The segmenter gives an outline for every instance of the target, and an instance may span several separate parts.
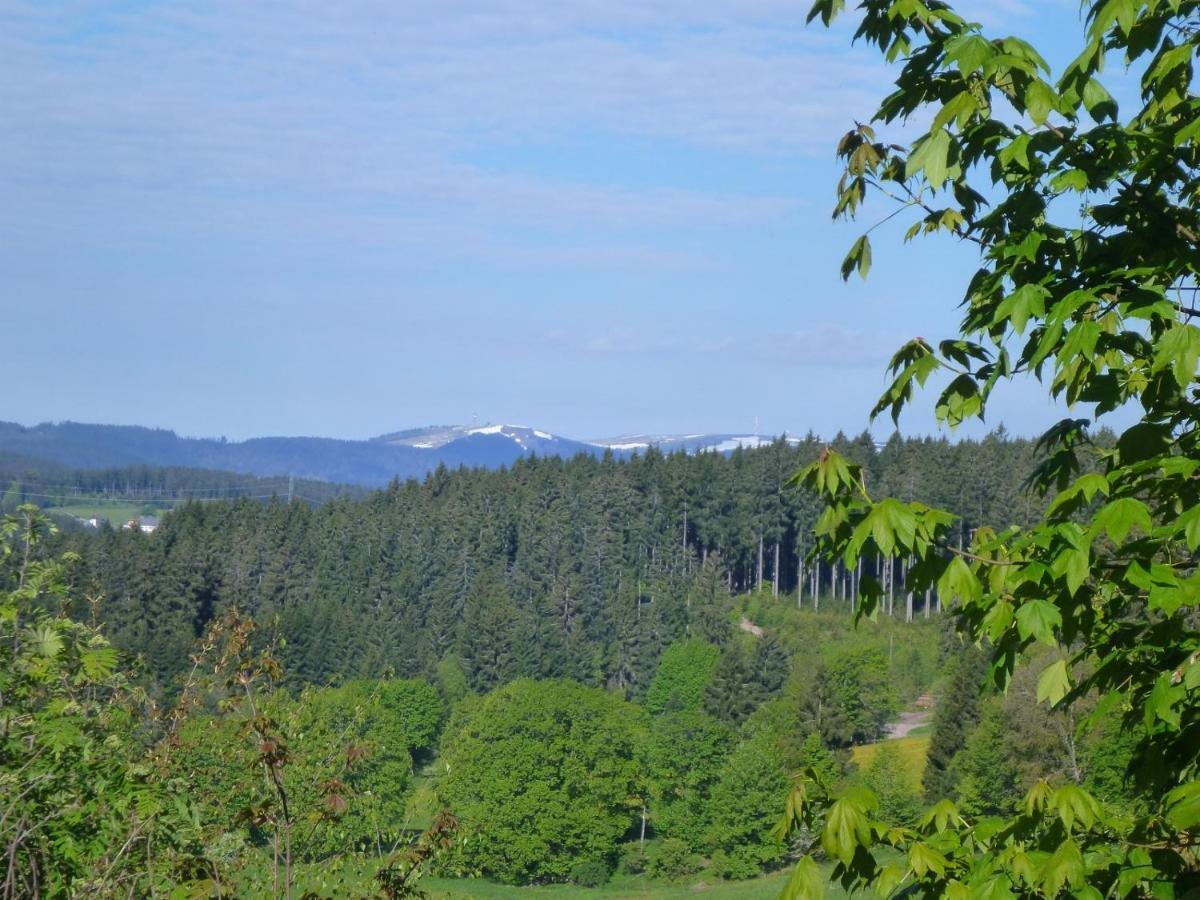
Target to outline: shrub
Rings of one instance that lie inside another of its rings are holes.
[[[620,846],[618,868],[621,873],[629,875],[637,875],[646,871],[648,855],[646,849],[641,841],[631,841]]]
[[[700,867],[700,858],[691,852],[686,842],[677,838],[666,838],[650,849],[646,854],[646,872],[654,877],[675,880],[698,871]]]
[[[569,878],[573,884],[583,887],[598,887],[606,883],[610,879],[611,871],[608,863],[599,859],[586,859],[576,863],[571,867]]]

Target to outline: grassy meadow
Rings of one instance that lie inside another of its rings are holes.
[[[586,888],[571,884],[522,886],[506,885],[484,879],[427,876],[420,880],[420,887],[431,900],[506,900],[510,898],[529,898],[533,900],[567,900],[571,898],[593,898],[597,900],[622,900],[627,897],[648,900],[685,900],[690,897],[708,900],[773,900],[778,897],[790,876],[790,867],[781,871],[744,881],[726,881],[698,876],[677,882],[655,880],[643,875],[617,875],[602,887]],[[369,890],[379,859],[372,857],[359,856],[342,859],[330,866],[305,864],[297,867],[295,887],[298,896],[309,890],[324,896],[359,893]],[[264,855],[258,865],[245,870],[236,884],[226,886],[248,900],[270,897],[269,861]],[[836,885],[826,884],[826,897],[835,898],[848,896]]]
[[[683,900],[687,898],[704,898],[708,900],[772,900],[779,896],[791,873],[787,870],[747,881],[704,880],[675,883],[658,882],[639,876],[615,877],[610,883],[598,888],[584,888],[569,884],[525,887],[508,886],[482,880],[468,879],[426,878],[422,880],[421,887],[437,900],[505,900],[511,898],[541,898],[545,900],[566,900],[570,898],[595,898],[599,900],[621,900],[625,898],[645,898],[649,900]],[[840,897],[845,893],[830,886],[825,896]]]
[[[930,740],[929,734],[920,734],[882,742],[857,746],[851,749],[852,759],[861,771],[866,770],[885,743],[895,746],[899,751],[915,788],[920,791]]]

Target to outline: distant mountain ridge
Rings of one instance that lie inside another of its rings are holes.
[[[597,455],[608,452],[622,458],[655,445],[665,452],[731,451],[740,446],[753,447],[772,442],[772,437],[730,434],[636,435],[586,441],[574,440],[524,425],[502,424],[432,426],[389,433],[365,441],[314,437],[261,437],[242,441],[181,437],[169,429],[67,422],[26,426],[0,421],[0,453],[82,470],[136,465],[197,467],[260,476],[291,475],[300,478],[369,486],[383,486],[395,478],[422,477],[440,465],[497,468],[531,455],[569,457],[582,453]]]
[[[587,443],[616,451],[641,452],[652,446],[664,452],[684,451],[690,453],[709,451],[730,452],[739,448],[749,449],[769,445],[780,438],[773,436],[756,434],[720,433],[699,433],[683,435],[641,434],[593,440]],[[795,446],[801,439],[786,436],[782,438]]]

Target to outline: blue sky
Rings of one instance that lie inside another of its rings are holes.
[[[882,386],[889,352],[909,336],[948,337],[972,253],[947,240],[901,245],[897,230],[879,234],[871,279],[842,285],[836,267],[857,229],[828,219],[837,172],[832,146],[855,118],[866,119],[890,82],[870,50],[850,47],[847,29],[804,28],[805,0],[506,2],[339,2],[306,0],[101,3],[0,0],[0,256],[7,332],[0,372],[9,386],[0,418],[28,423],[61,419],[158,425],[192,435],[312,434],[356,438],[423,424],[479,420],[529,423],[574,437],[703,430],[858,431]],[[974,0],[959,7],[997,31],[1025,36],[1058,60],[1069,58],[1079,12],[1070,0]],[[1016,387],[999,400],[991,420],[1031,434],[1058,416],[1031,387]],[[902,422],[908,432],[932,431],[931,402]]]

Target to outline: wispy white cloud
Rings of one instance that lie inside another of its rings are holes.
[[[41,213],[47,227],[57,227],[63,195],[110,210],[129,192],[141,204],[160,193],[189,221],[220,221],[228,226],[304,232],[303,217],[316,214],[330,226],[370,242],[380,220],[390,223],[389,236],[415,240],[447,222],[497,235],[513,224],[550,228],[727,227],[774,220],[794,207],[793,201],[696,185],[682,187],[671,176],[671,146],[759,160],[828,155],[832,140],[854,119],[869,116],[887,75],[869,49],[849,46],[846,24],[832,32],[803,26],[804,5],[778,0],[564,2],[469,0],[451,5],[433,0],[330,2],[311,0],[194,0],[106,5],[80,0],[49,4],[34,0],[9,0],[0,7],[0,116],[6,124],[0,167],[21,202],[12,205],[26,223]],[[662,184],[624,184],[622,172],[555,175],[511,171],[488,158],[497,147],[537,148],[566,140],[605,145],[632,139],[664,142]],[[966,13],[1020,21],[1032,12],[1028,0],[968,0]]]
[[[621,172],[587,178],[513,172],[487,162],[489,149],[506,146],[536,147],[562,140],[660,140],[711,152],[767,157],[827,151],[851,111],[867,111],[880,70],[864,55],[820,31],[805,31],[794,5],[764,0],[697,5],[668,0],[646,3],[318,3],[301,0],[186,2],[107,8],[88,3],[8,2],[0,11],[0,115],[9,126],[0,153],[4,177],[34,211],[51,209],[68,192],[84,204],[119,202],[119,191],[167,195],[190,217],[252,222],[309,202],[332,218],[390,218],[398,225],[435,220],[499,224],[618,226],[730,226],[777,217],[792,207],[787,200],[699,187],[624,185]]]
[[[1029,31],[1037,25],[1039,16],[1044,16],[1048,13],[1058,15],[1064,12],[1074,12],[1082,15],[1080,0],[958,0],[953,5],[963,15],[970,20],[978,22],[989,28],[1007,27],[1011,30],[1030,36]]]
[[[788,332],[768,332],[746,331],[735,334],[711,334],[689,323],[682,323],[674,328],[662,326],[649,330],[630,326],[610,326],[586,334],[557,329],[545,335],[545,343],[562,351],[616,356],[649,357],[671,360],[681,356],[695,358],[697,365],[708,366],[718,356],[723,364],[765,366],[777,371],[793,369],[880,369],[881,364],[895,348],[895,335],[828,322],[819,322]]]
[[[736,342],[733,338],[726,336],[715,336],[677,331],[663,331],[649,332],[645,330],[626,327],[610,327],[596,334],[582,338],[582,347],[589,352],[607,354],[632,355],[676,355],[680,354],[692,356],[725,353],[733,350]]]

